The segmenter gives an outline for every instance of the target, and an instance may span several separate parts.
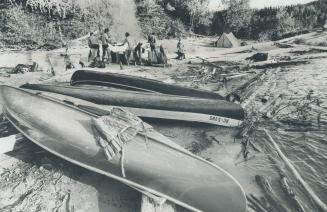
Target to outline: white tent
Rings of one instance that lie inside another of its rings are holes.
[[[223,33],[219,38],[216,43],[217,48],[218,47],[229,48],[237,47],[241,46],[239,41],[238,40],[234,35],[232,32],[230,33]]]

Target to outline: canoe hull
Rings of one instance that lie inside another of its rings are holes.
[[[139,108],[156,110],[185,112],[211,115],[240,120],[244,119],[244,110],[240,105],[222,100],[204,99],[200,98],[184,97],[172,95],[166,95],[131,91],[107,89],[82,88],[70,86],[60,86],[36,84],[26,84],[21,87],[23,88],[56,93],[70,96],[103,105],[110,105],[134,108]]]
[[[217,99],[224,100],[225,98],[220,95],[216,93],[204,90],[197,89],[184,87],[176,85],[173,85],[150,79],[128,75],[113,73],[108,73],[85,70],[78,70],[72,75],[71,80],[71,85],[84,84],[91,84],[109,86],[121,85],[134,90],[145,90],[154,92],[158,92],[164,94],[169,94],[183,96],[187,96],[201,98]]]
[[[120,156],[108,161],[102,149],[98,144],[92,132],[91,125],[92,114],[87,113],[70,106],[12,87],[2,86],[0,90],[1,102],[7,118],[17,129],[33,142],[50,152],[66,160],[88,169],[115,179],[130,186],[165,198],[177,204],[195,211],[246,211],[246,202],[244,192],[235,179],[222,169],[191,154],[176,145],[170,145],[174,143],[153,130],[147,132],[147,143],[143,135],[138,135],[124,147],[125,158],[124,163],[126,178],[122,174]]]
[[[120,107],[140,117],[145,118],[157,119],[192,122],[200,123],[209,124],[228,127],[239,127],[243,122],[240,120],[234,119],[218,116],[206,114],[187,112],[161,110],[147,109],[142,108]],[[96,104],[88,101],[73,97],[56,93],[47,92],[39,91],[34,91],[34,92],[49,98],[53,98],[58,101],[72,105],[74,105],[81,109],[88,111],[94,114],[102,116],[108,114],[108,112],[102,110],[110,110],[114,106]]]

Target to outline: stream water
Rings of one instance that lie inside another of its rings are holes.
[[[327,126],[327,86],[326,82],[327,78],[327,59],[312,60],[310,64],[288,68],[278,74],[277,80],[278,84],[272,92],[286,94],[288,98],[293,100],[304,98],[311,90],[314,96],[320,100],[320,105],[312,107],[309,113],[308,120],[310,120],[310,125],[306,126],[287,124],[270,124],[266,127],[270,129],[271,133],[283,152],[296,168],[302,177],[309,185],[320,199],[327,205]],[[319,211],[319,209],[309,197],[308,193],[303,188],[291,173],[287,172],[288,177],[291,181],[291,185],[297,195],[305,207],[307,211]],[[282,197],[284,203],[294,211],[297,211],[289,203],[287,197]],[[270,142],[266,139],[264,139],[267,144]]]

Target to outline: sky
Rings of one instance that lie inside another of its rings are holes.
[[[250,0],[250,6],[253,8],[262,8],[272,6],[282,6],[298,4],[303,4],[308,3],[313,1],[315,0]],[[210,8],[214,10],[219,7],[220,0],[210,0]]]

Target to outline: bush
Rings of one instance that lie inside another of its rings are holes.
[[[302,38],[296,38],[294,41],[295,44],[305,44],[305,40]]]
[[[177,37],[185,33],[185,27],[181,20],[177,19],[174,19],[166,14],[163,8],[159,5],[154,4],[150,5],[139,4],[137,9],[139,20],[139,21],[142,31],[145,35],[153,33],[155,33],[159,39],[169,38],[173,37]]]
[[[316,45],[320,46],[327,47],[327,41],[323,41],[321,42],[320,42]]]
[[[259,39],[257,40],[261,41],[265,41],[270,40],[272,36],[272,32],[268,31],[264,31],[266,32],[261,32],[258,37]]]
[[[94,15],[95,13],[91,14],[87,12],[75,12],[74,16],[64,19],[57,17],[48,17],[48,15],[41,14],[37,12],[31,12],[26,7],[20,6],[11,6],[0,10],[0,31],[2,32],[0,38],[0,43],[8,47],[15,47],[19,46],[21,48],[33,49],[43,47],[50,49],[61,47],[68,40],[75,39],[87,34],[98,26],[98,22]]]
[[[2,33],[1,42],[8,46],[21,45],[19,46],[25,47],[32,48],[38,45],[43,45],[45,38],[50,41],[56,43],[60,43],[60,38],[54,34],[57,34],[52,23],[46,23],[40,20],[37,16],[26,13],[21,6],[17,7],[12,7],[8,9],[4,9],[0,12],[2,13],[0,21],[1,23],[1,29]]]

